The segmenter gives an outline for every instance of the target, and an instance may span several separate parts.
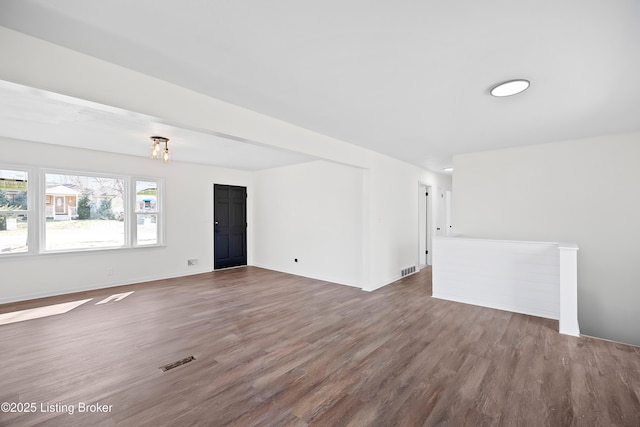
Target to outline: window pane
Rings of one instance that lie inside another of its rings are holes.
[[[0,212],[0,254],[17,253],[28,252],[28,239],[27,214],[12,214],[8,215]]]
[[[137,214],[137,245],[149,245],[158,243],[158,232],[157,221],[158,217],[157,214]]]
[[[0,254],[28,252],[27,202],[27,172],[23,171],[0,169]]]
[[[0,169],[0,210],[27,210],[27,172],[23,171],[7,170]]]
[[[153,212],[157,211],[157,189],[158,185],[157,182],[151,181],[136,181],[136,204],[135,206],[136,212]]]
[[[136,245],[151,245],[160,243],[158,236],[159,230],[158,226],[159,220],[158,189],[158,181],[153,181],[136,180],[136,190],[135,209],[137,213],[136,218],[137,222]]]
[[[46,223],[45,232],[45,250],[60,250],[102,248],[109,247],[121,247],[125,245],[124,203],[125,197],[125,185],[123,179],[117,178],[56,174],[46,173],[45,207]]]

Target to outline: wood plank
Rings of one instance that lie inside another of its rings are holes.
[[[591,338],[559,335],[556,321],[431,298],[431,273],[430,268],[373,292],[251,267],[228,270],[0,306],[0,314],[90,298],[97,302],[114,294],[135,291],[123,300],[98,305],[88,302],[67,313],[0,326],[0,401],[77,405],[80,401],[113,406],[109,413],[0,413],[0,425],[102,426],[125,425],[301,426],[540,425],[640,425],[640,348]],[[163,373],[158,367],[193,355],[196,360]]]

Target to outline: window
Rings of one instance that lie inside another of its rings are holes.
[[[57,173],[45,173],[45,219],[44,238],[46,251],[125,247],[127,243],[125,214],[126,208],[125,179],[117,177],[63,174]]]
[[[160,221],[159,181],[155,180],[135,180],[135,202],[136,224],[136,245],[139,246],[158,244],[160,239],[158,225]]]
[[[0,169],[0,254],[23,253],[28,251],[28,243],[29,239],[28,230],[28,173],[23,170]]]
[[[162,245],[164,241],[163,214],[163,179],[134,177],[68,171],[40,170],[40,179],[28,183],[28,175],[37,171],[15,166],[0,166],[0,257],[25,254],[145,247]]]

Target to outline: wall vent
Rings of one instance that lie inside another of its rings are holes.
[[[407,276],[416,272],[416,267],[415,265],[402,269],[401,272],[401,277],[403,277]]]

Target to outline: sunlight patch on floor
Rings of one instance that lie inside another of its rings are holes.
[[[135,292],[136,291],[131,291],[126,293],[116,294],[112,295],[96,303],[95,305],[99,305],[107,303],[113,301],[115,302],[120,301],[127,297]]]
[[[13,323],[56,315],[66,313],[79,306],[91,300],[92,298],[88,299],[52,305],[30,309],[1,314],[0,315],[0,325]]]

